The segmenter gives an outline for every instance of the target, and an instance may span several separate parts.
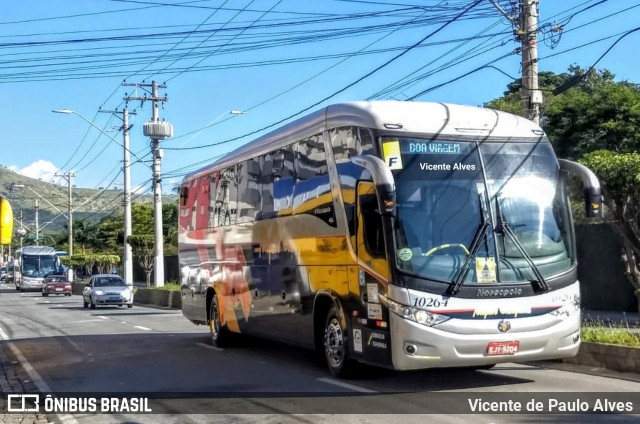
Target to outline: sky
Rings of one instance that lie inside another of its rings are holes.
[[[481,105],[500,96],[521,71],[513,24],[493,4],[499,4],[506,15],[513,16],[517,1],[491,1],[451,0],[61,0],[0,0],[4,5],[0,20],[0,121],[3,131],[0,143],[0,165],[34,178],[66,186],[66,181],[55,174],[74,173],[73,184],[83,188],[122,188],[122,109],[129,110],[132,186],[140,192],[150,191],[151,167],[149,141],[142,133],[143,123],[151,119],[152,103],[123,98],[150,96],[149,88],[131,84],[156,82],[167,86],[157,94],[168,99],[159,110],[159,116],[173,125],[175,136],[161,142],[165,154],[162,162],[163,190],[167,194],[188,173],[282,124],[330,104],[346,101],[388,99],[442,102]],[[613,71],[617,80],[640,82],[638,50],[640,31],[622,36],[640,25],[640,0],[539,0],[539,71],[565,72],[571,64]],[[72,114],[51,113],[60,109],[73,110]]]

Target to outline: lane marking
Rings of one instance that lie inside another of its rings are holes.
[[[7,344],[16,358],[37,388],[41,392],[51,393],[52,391],[40,375],[24,356],[15,344],[11,340],[7,333],[0,326],[0,336]],[[78,424],[78,422],[71,414],[53,414],[57,416],[60,421],[66,424]]]
[[[134,326],[134,328],[135,328],[148,331],[153,331],[151,330],[153,329],[142,326]]]
[[[208,344],[204,343],[196,343],[196,345],[207,348],[208,349],[220,351],[223,351],[224,349]]]
[[[335,380],[328,378],[318,378],[317,380],[322,382],[349,389],[355,391],[363,393],[378,393],[377,391],[368,389],[366,388],[355,385],[340,381]]]
[[[109,319],[109,317],[105,316],[98,316],[98,318],[105,319]]]

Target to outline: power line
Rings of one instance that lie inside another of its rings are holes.
[[[405,50],[356,80],[320,100],[309,106],[287,117],[269,125],[238,137],[219,142],[206,145],[187,147],[175,148],[165,147],[165,150],[191,150],[214,146],[226,143],[240,139],[257,133],[273,127],[297,116],[315,107],[333,97],[347,90],[377,72],[404,55],[415,47],[439,32],[450,24],[457,20],[483,0],[475,0],[474,2],[457,15],[434,31],[429,34],[416,43]]]

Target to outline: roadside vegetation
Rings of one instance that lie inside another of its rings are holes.
[[[581,333],[582,341],[596,343],[610,344],[633,347],[640,347],[640,325],[631,326],[627,323],[616,323],[608,321],[597,320],[593,321],[584,321]]]
[[[180,291],[180,284],[174,281],[167,281],[163,287],[148,287],[146,288],[157,290],[178,291]]]

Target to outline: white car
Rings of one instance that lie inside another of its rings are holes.
[[[126,282],[122,277],[112,274],[99,274],[91,277],[90,280],[83,289],[83,305],[85,308],[90,307],[94,310],[97,305],[114,305],[121,306],[125,305],[129,308],[133,308],[133,288],[131,283]]]

